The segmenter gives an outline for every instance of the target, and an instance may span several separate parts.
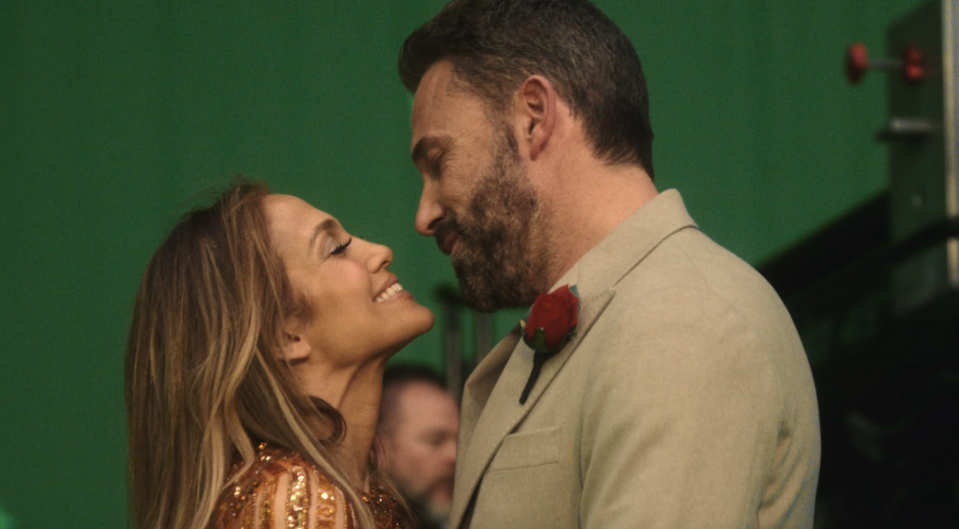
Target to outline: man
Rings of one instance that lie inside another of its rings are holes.
[[[384,375],[384,386],[377,430],[381,448],[382,467],[398,486],[414,513],[419,528],[435,528],[444,527],[449,514],[452,497],[459,415],[458,405],[446,389],[440,377],[426,367],[408,365],[389,367]]]
[[[808,363],[792,321],[775,292],[753,269],[699,232],[675,190],[659,193],[654,185],[647,92],[640,62],[628,38],[586,0],[465,0],[452,2],[405,41],[399,64],[403,84],[415,94],[412,118],[412,158],[424,178],[415,224],[421,234],[433,236],[453,263],[464,298],[480,310],[529,305],[541,294],[574,284],[579,295],[578,320],[572,340],[542,364],[538,379],[531,377],[534,355],[515,328],[470,375],[464,393],[451,527],[617,528],[622,527],[811,527],[820,455],[817,404]],[[519,398],[532,379],[528,398]]]

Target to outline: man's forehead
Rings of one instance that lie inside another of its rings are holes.
[[[437,114],[446,110],[443,104],[452,94],[450,90],[452,78],[452,65],[447,61],[440,61],[429,69],[424,75],[420,82],[414,95],[411,122],[412,127],[415,131],[418,125],[422,125]]]
[[[424,74],[417,88],[417,94],[421,92],[428,93],[449,94],[455,83],[455,74],[453,64],[449,60],[443,59],[432,65]]]
[[[424,78],[425,82],[415,96],[411,124],[412,129],[410,150],[413,161],[418,164],[431,149],[445,149],[465,138],[472,137],[477,140],[486,135],[491,124],[487,102],[475,93],[463,87],[461,83],[456,81],[444,84],[439,81],[429,83],[430,79]]]

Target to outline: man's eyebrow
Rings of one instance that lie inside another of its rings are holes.
[[[412,161],[417,165],[426,158],[427,151],[432,148],[446,145],[449,141],[449,137],[445,137],[425,136],[418,141],[414,147],[411,154]]]
[[[316,226],[310,240],[309,248],[313,248],[320,235],[325,232],[329,233],[333,231],[338,227],[338,222],[334,219],[330,218],[323,221]]]

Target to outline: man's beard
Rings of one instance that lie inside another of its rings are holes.
[[[451,259],[463,297],[468,305],[485,313],[502,308],[526,306],[532,304],[538,294],[548,289],[547,269],[549,262],[549,245],[542,231],[541,203],[519,163],[517,150],[510,136],[504,135],[496,148],[493,159],[474,189],[462,219],[449,212],[435,229],[435,237],[441,246],[451,232],[459,237]]]

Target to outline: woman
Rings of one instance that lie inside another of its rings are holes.
[[[432,327],[433,313],[413,300],[387,269],[393,256],[388,248],[351,237],[333,217],[294,197],[268,194],[265,186],[245,182],[233,186],[211,207],[187,213],[153,255],[138,292],[127,350],[126,384],[132,512],[136,529],[232,527],[377,528],[406,526],[404,511],[372,469],[372,449],[385,363],[397,350]]]

